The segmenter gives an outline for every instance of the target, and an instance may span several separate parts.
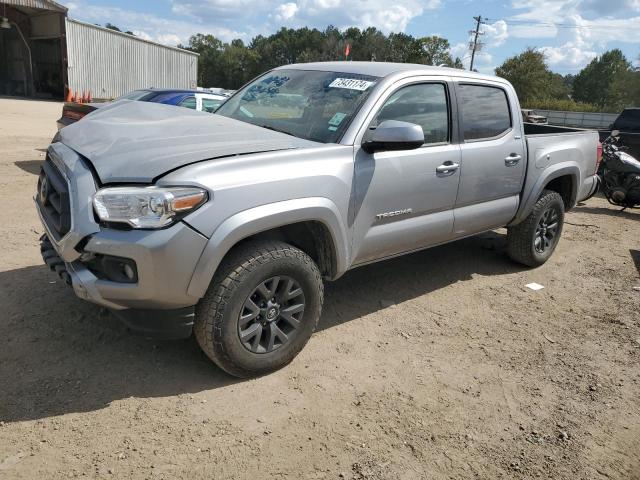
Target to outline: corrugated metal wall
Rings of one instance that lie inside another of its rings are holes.
[[[583,112],[561,111],[554,111],[535,109],[536,113],[547,117],[549,124],[553,125],[582,128],[607,129],[617,118],[618,114]]]
[[[161,88],[195,88],[197,81],[197,54],[183,50],[150,42],[131,36],[67,18],[66,23],[67,52],[68,56],[68,81],[72,91],[90,90],[94,98],[111,99],[136,89],[152,87]]]

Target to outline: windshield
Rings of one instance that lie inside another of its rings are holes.
[[[347,73],[320,71],[288,70],[276,70],[266,74],[249,84],[220,107],[215,113],[266,128],[289,134],[301,138],[324,143],[336,143],[377,81],[377,77]]]

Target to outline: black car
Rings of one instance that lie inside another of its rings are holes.
[[[621,113],[612,125],[612,130],[618,130],[625,133],[640,133],[640,108],[627,108]]]

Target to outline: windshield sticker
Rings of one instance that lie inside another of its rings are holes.
[[[329,125],[328,130],[333,132],[337,131],[337,127],[335,126],[330,126]]]
[[[346,116],[346,114],[341,112],[338,112],[329,120],[328,125],[336,127],[340,125],[340,124]]]
[[[243,106],[240,106],[240,111],[246,115],[246,116],[251,118],[254,117],[253,113],[251,112]]]
[[[354,90],[363,91],[367,90],[374,82],[356,79],[342,78],[337,78],[330,83],[328,88],[338,88]]]

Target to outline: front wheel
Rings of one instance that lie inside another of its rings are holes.
[[[229,254],[218,270],[207,292],[196,308],[195,335],[200,346],[207,356],[229,374],[240,377],[251,377],[277,370],[290,362],[306,344],[315,329],[320,316],[323,299],[323,283],[317,266],[307,254],[288,244],[276,241],[247,242],[238,247]]]
[[[517,262],[533,267],[542,265],[549,259],[556,247],[561,236],[564,220],[564,203],[562,198],[556,191],[545,190],[535,205],[531,213],[519,224],[508,228],[507,241],[508,245],[507,250],[510,257]]]

